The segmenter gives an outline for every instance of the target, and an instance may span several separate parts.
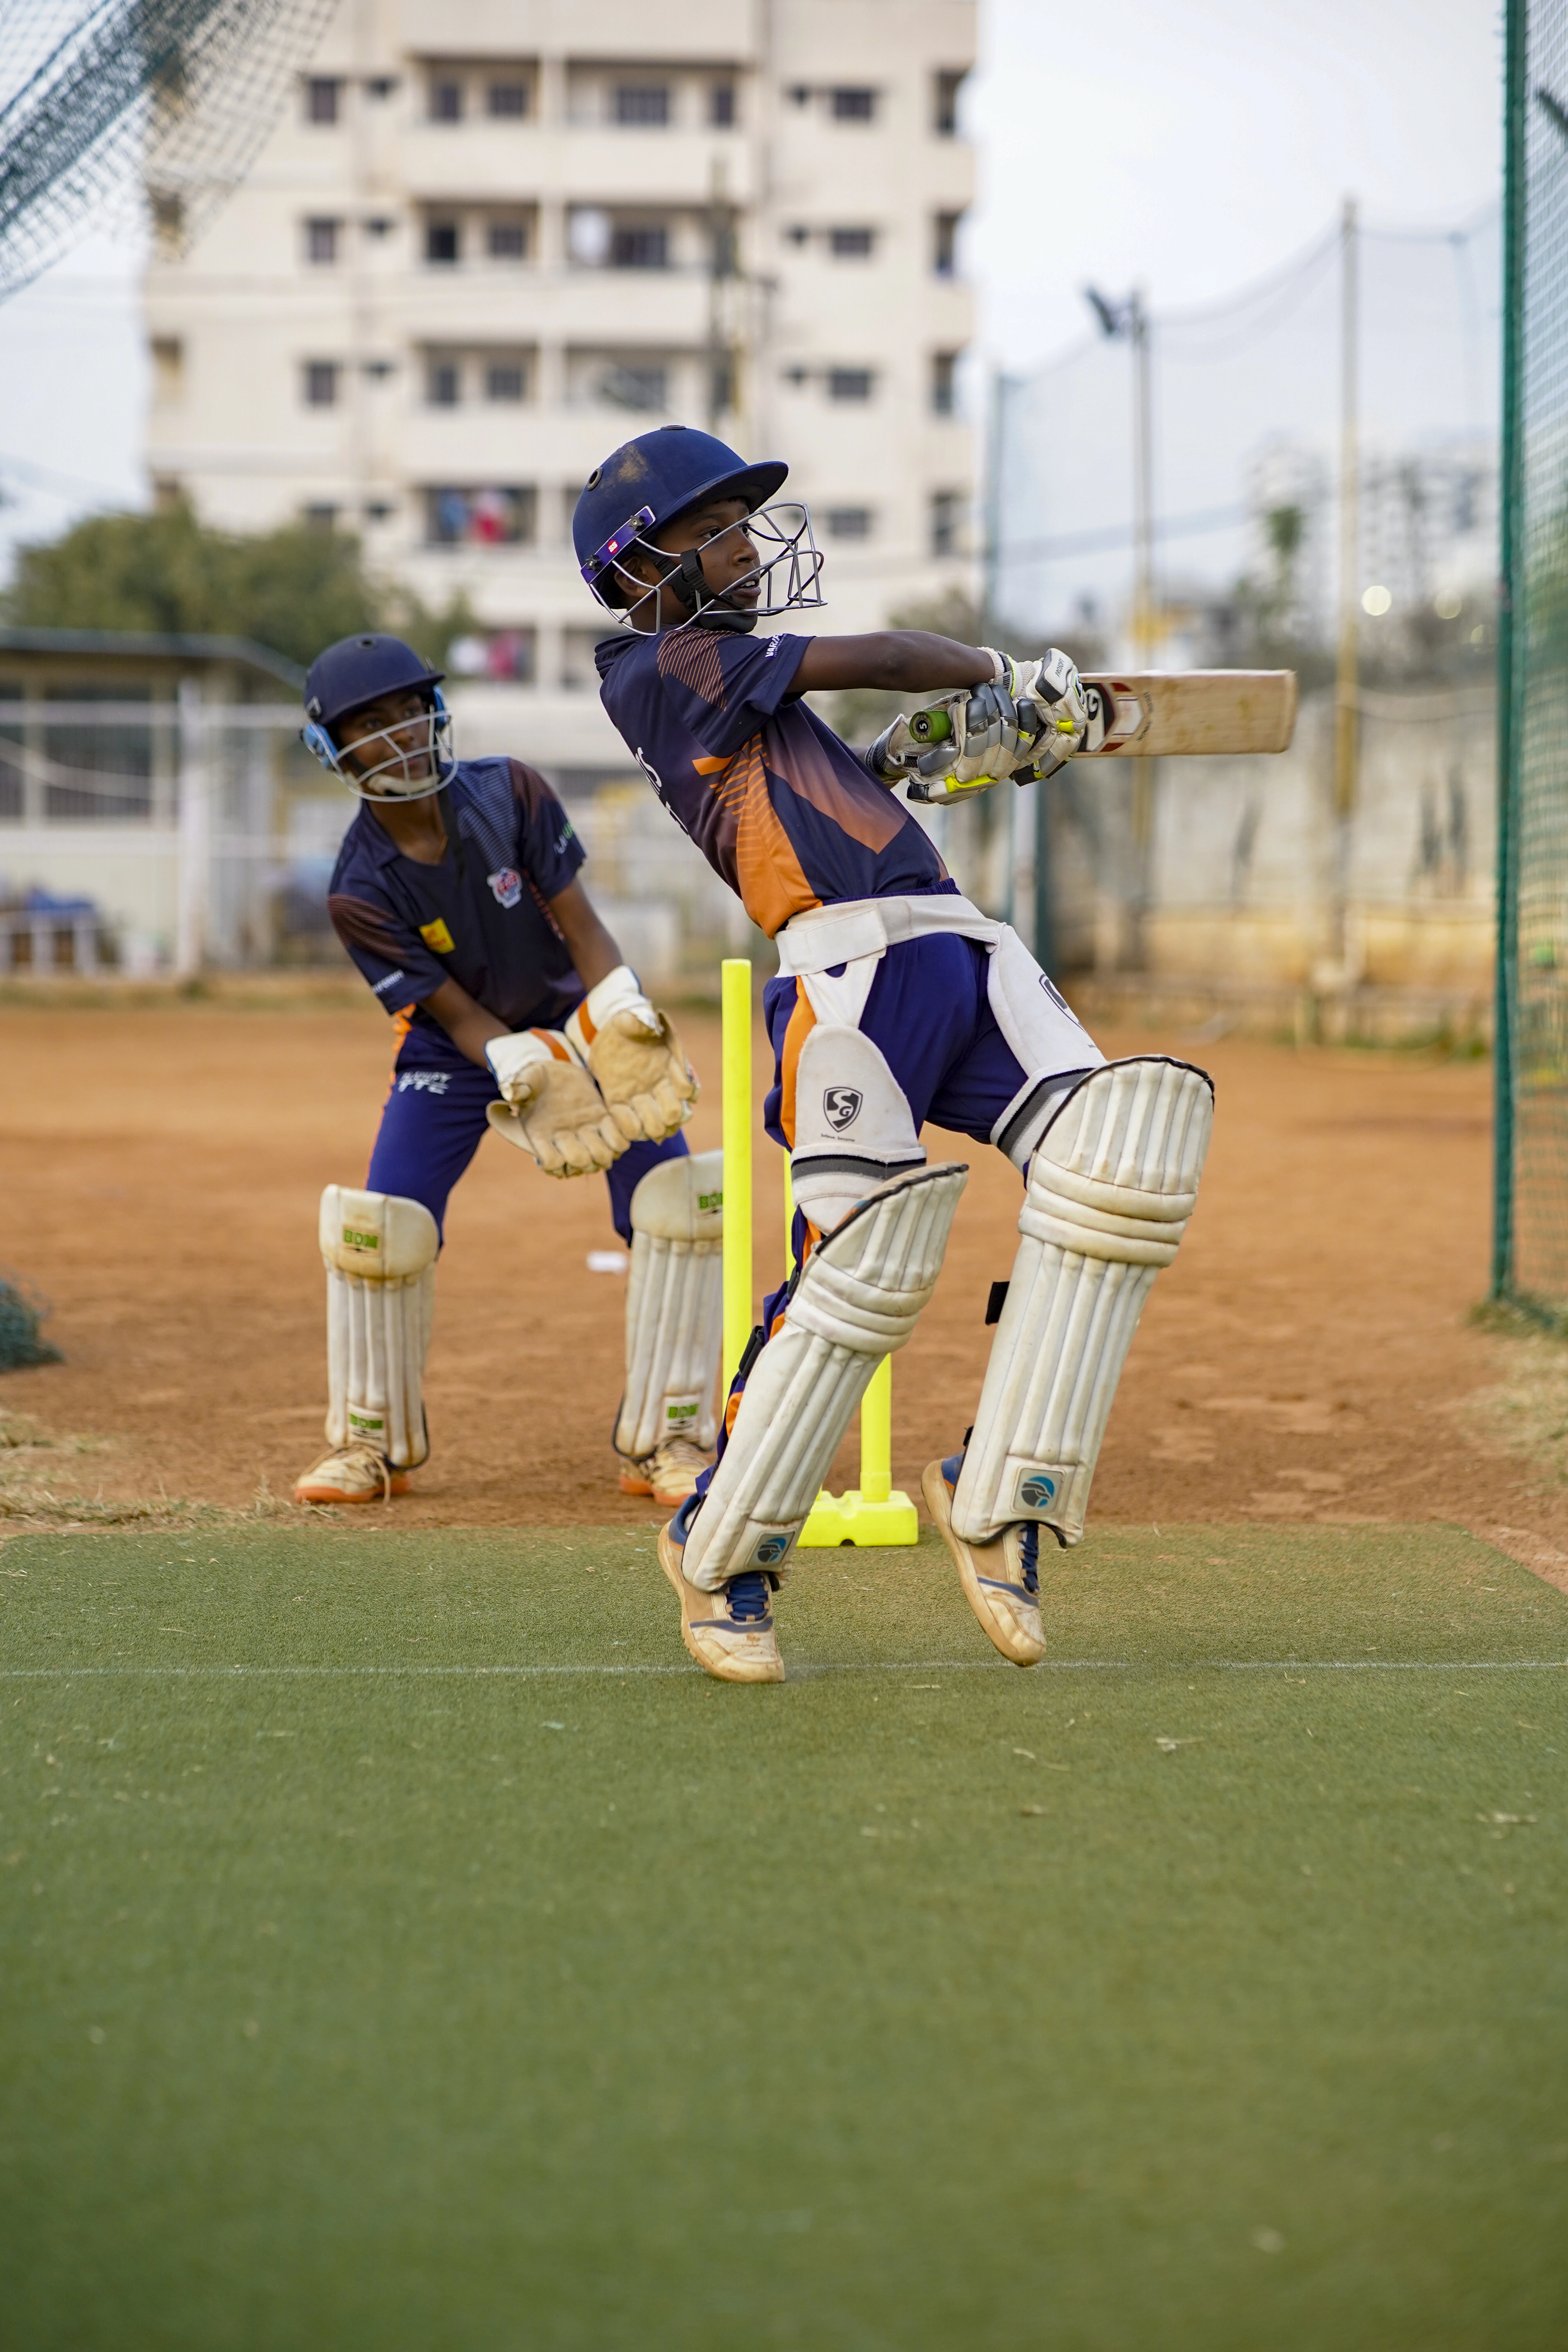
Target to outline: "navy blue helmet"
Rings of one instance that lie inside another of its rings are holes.
[[[813,542],[808,512],[803,505],[770,505],[789,470],[781,460],[749,463],[719,438],[692,427],[672,425],[651,429],[621,446],[591,474],[574,509],[572,536],[582,576],[600,603],[635,628],[651,630],[658,625],[659,590],[625,564],[626,553],[636,545],[650,557],[680,606],[684,621],[700,620],[704,625],[750,629],[758,618],[821,600],[815,584],[822,560]],[[756,605],[736,606],[710,588],[701,572],[700,548],[674,557],[652,545],[657,533],[695,508],[715,499],[740,499],[752,517],[747,534],[764,550],[749,578],[757,580],[763,593]],[[783,587],[775,592],[768,577],[779,564],[785,568]]]
[[[303,690],[307,721],[300,737],[321,764],[363,798],[420,798],[438,790],[455,767],[451,748],[451,718],[438,688],[445,673],[435,668],[405,642],[388,635],[366,634],[342,639],[323,650],[310,666]],[[418,691],[426,706],[426,717],[357,739],[353,766],[344,766],[339,731],[342,721],[387,695]]]

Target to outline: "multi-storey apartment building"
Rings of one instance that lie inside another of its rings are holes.
[[[690,0],[661,12],[630,0],[343,0],[289,109],[241,190],[185,259],[153,261],[144,290],[154,382],[148,463],[161,493],[185,492],[208,521],[254,530],[298,514],[361,534],[370,561],[440,609],[462,591],[480,622],[458,664],[495,683],[468,710],[528,730],[526,749],[569,781],[625,764],[597,705],[591,654],[595,618],[570,555],[569,516],[586,473],[623,437],[668,418],[710,425],[751,453],[785,456],[826,551],[832,625],[859,627],[971,577],[973,447],[959,405],[959,365],[972,330],[958,233],[972,190],[972,154],[957,132],[958,89],[973,56],[974,0]]]

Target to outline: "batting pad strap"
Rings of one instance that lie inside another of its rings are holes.
[[[666,1160],[646,1173],[633,1192],[629,1210],[633,1231],[626,1307],[625,1391],[613,1439],[618,1453],[641,1461],[674,1437],[687,1438],[706,1451],[717,1440],[716,1395],[722,1330],[722,1153],[716,1151]]]
[[[883,1355],[905,1343],[934,1286],[967,1169],[946,1164],[895,1178],[865,1199],[808,1257],[781,1323],[752,1368],[724,1452],[685,1545],[684,1574],[694,1585],[712,1591],[751,1568],[778,1569],[808,1514],[848,1423]]]

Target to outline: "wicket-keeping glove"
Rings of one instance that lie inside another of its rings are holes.
[[[544,1173],[563,1179],[609,1168],[627,1146],[597,1087],[562,1032],[536,1029],[490,1040],[485,1055],[503,1099],[487,1106],[488,1122],[508,1140],[531,1152]]]
[[[671,1022],[644,994],[634,971],[622,964],[595,984],[567,1021],[566,1035],[595,1079],[610,1116],[625,1140],[658,1142],[675,1133],[689,1117],[699,1088]]]

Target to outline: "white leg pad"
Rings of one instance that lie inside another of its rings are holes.
[[[910,1105],[880,1048],[855,1027],[827,1022],[810,1030],[798,1059],[795,1094],[795,1132],[790,1165],[795,1201],[811,1223],[825,1234],[840,1223],[868,1192],[907,1169],[922,1167],[926,1156],[917,1138]]]
[[[632,1245],[626,1307],[625,1391],[613,1441],[618,1453],[640,1461],[677,1436],[710,1450],[717,1437],[716,1394],[722,1332],[722,1153],[712,1151],[664,1160],[641,1178],[631,1198]]]
[[[1173,1259],[1194,1207],[1212,1127],[1213,1087],[1204,1072],[1163,1057],[1142,1057],[1104,1066],[1081,1082],[1057,1112],[1034,1151],[1019,1226],[1021,1238],[952,1507],[952,1527],[966,1542],[992,1541],[1009,1526],[1034,1518],[1070,1546],[1081,1538],[1095,1465],[1120,1375],[1154,1276]]]
[[[427,1208],[411,1199],[330,1185],[321,1198],[319,1239],[328,1280],[329,1406],[325,1427],[330,1444],[367,1442],[398,1468],[416,1467],[428,1454],[422,1392],[423,1374],[432,1322],[438,1230]]]
[[[936,1282],[967,1168],[946,1163],[895,1178],[867,1196],[810,1255],[784,1311],[782,1327],[763,1348],[749,1377],[726,1447],[685,1544],[683,1573],[689,1583],[711,1591],[750,1569],[778,1570],[812,1507],[842,1436],[880,1360],[905,1345]]]

